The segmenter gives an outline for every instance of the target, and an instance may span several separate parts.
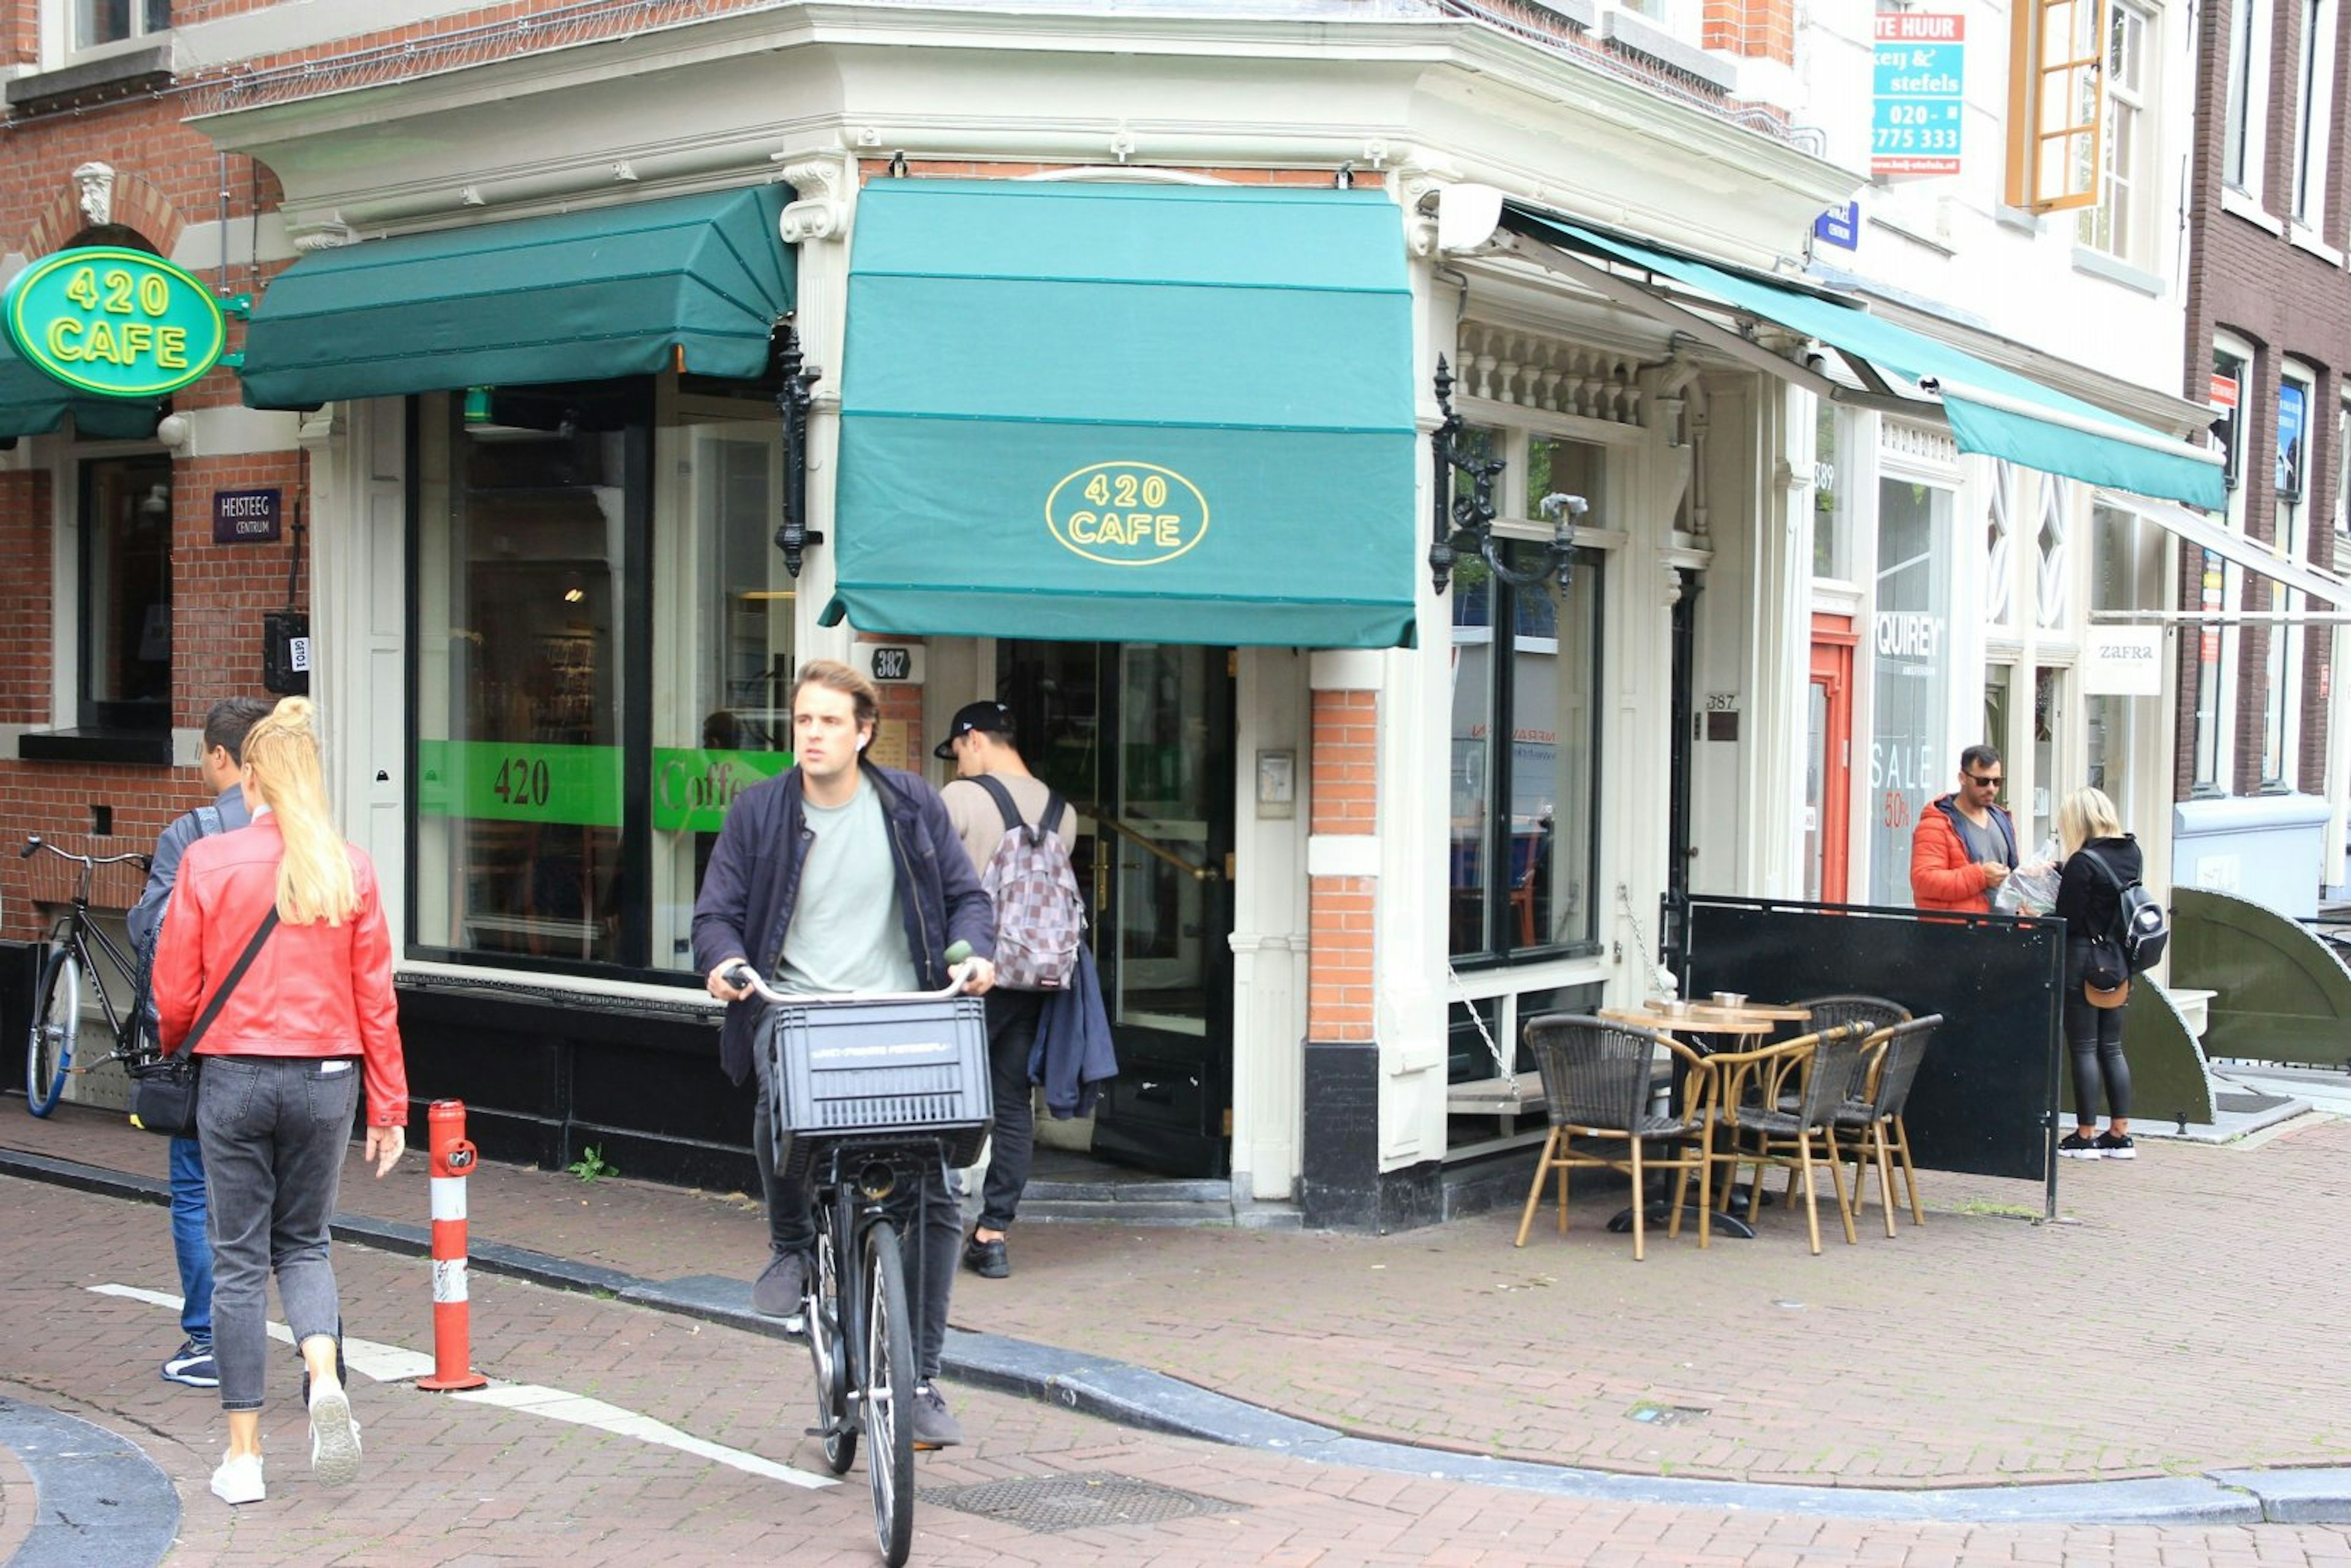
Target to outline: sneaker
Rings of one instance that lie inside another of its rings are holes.
[[[2109,1132],[2100,1135],[2096,1141],[2096,1147],[2100,1155],[2104,1158],[2127,1160],[2136,1158],[2135,1142],[2129,1134],[2118,1134]]]
[[[962,1263],[966,1269],[984,1278],[1001,1280],[1010,1273],[1007,1243],[1003,1237],[983,1242],[976,1234],[967,1243],[962,1255]]]
[[[211,1491],[226,1504],[236,1505],[264,1500],[266,1495],[262,1459],[259,1454],[226,1457],[214,1473],[211,1481]]]
[[[752,1287],[754,1310],[765,1316],[788,1319],[800,1316],[808,1270],[806,1255],[795,1252],[776,1254]]]
[[[313,1476],[324,1485],[338,1487],[350,1484],[358,1475],[361,1453],[360,1429],[351,1416],[348,1394],[338,1383],[316,1383],[308,1401],[312,1442]]]
[[[2061,1156],[2074,1159],[2091,1160],[2101,1158],[2105,1152],[2103,1139],[2095,1139],[2077,1131],[2065,1136],[2058,1145],[2058,1151]]]
[[[962,1444],[965,1440],[961,1426],[947,1410],[943,1398],[933,1385],[925,1382],[915,1387],[911,1425],[913,1446],[917,1450],[935,1450]]]
[[[162,1364],[160,1375],[163,1379],[199,1388],[216,1388],[219,1381],[214,1352],[210,1343],[190,1339]]]

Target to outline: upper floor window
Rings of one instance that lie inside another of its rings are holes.
[[[2019,0],[2012,21],[2011,88],[2005,192],[2008,204],[2035,212],[2085,208],[2098,202],[2104,158],[2105,40],[2100,37],[2102,8],[2097,0]]]
[[[129,40],[170,28],[171,0],[71,0],[71,46],[76,51]]]
[[[2262,120],[2266,111],[2268,30],[2260,26],[2257,0],[2231,0],[2221,176],[2226,184],[2255,194],[2259,193]]]
[[[2078,220],[2077,239],[2085,246],[2126,259],[2137,250],[2147,151],[2149,86],[2148,48],[2151,14],[2124,0],[2116,0],[2108,22],[2105,119],[2096,183],[2096,205],[2085,210]]]
[[[2301,0],[2301,37],[2296,86],[2296,116],[2294,127],[2294,176],[2292,191],[2292,216],[2299,223],[2315,229],[2325,219],[2325,190],[2327,174],[2328,129],[2331,124],[2336,6],[2331,0]]]

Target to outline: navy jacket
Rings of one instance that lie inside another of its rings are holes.
[[[805,824],[801,775],[797,768],[745,790],[731,806],[708,863],[691,925],[696,969],[705,975],[728,956],[746,956],[765,976],[773,974],[798,898],[799,877],[812,832]],[[956,941],[967,942],[974,955],[993,959],[994,915],[936,791],[917,775],[863,761],[862,778],[879,795],[893,847],[894,880],[911,958],[922,987],[939,989],[948,982],[944,951]],[[721,1036],[721,1066],[738,1085],[750,1074],[757,1023],[764,1004],[756,997],[728,1005]]]
[[[1044,1087],[1048,1113],[1061,1121],[1092,1113],[1106,1083],[1119,1074],[1114,1046],[1100,988],[1096,967],[1090,947],[1079,946],[1077,969],[1065,988],[1046,993],[1030,1053],[1029,1078]]]

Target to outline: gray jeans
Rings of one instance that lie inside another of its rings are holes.
[[[340,1334],[339,1296],[329,1254],[329,1229],[353,1124],[362,1071],[355,1060],[207,1055],[203,1061],[197,1125],[204,1163],[214,1265],[214,1341],[224,1411],[251,1411],[262,1408],[267,1349],[266,1285],[274,1271],[284,1313],[298,1345],[311,1336]]]

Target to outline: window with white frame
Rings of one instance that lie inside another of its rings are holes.
[[[2227,727],[2236,706],[2229,689],[2234,668],[2234,641],[2222,625],[2209,622],[2197,625],[2191,750],[2193,794],[2225,794],[2229,752]],[[2218,339],[2211,356],[2211,382],[2216,398],[2225,392],[2221,427],[2231,484],[2227,524],[2234,531],[2243,531],[2246,504],[2244,436],[2252,425],[2243,414],[2254,394],[2251,347],[2236,340]],[[2197,583],[2196,609],[2216,615],[2239,602],[2241,570],[2214,553],[2182,546]]]
[[[2139,249],[2145,173],[2149,155],[2145,144],[2152,126],[2147,110],[2150,99],[2149,40],[2153,19],[2150,13],[2125,0],[2115,0],[2108,21],[2105,133],[2100,148],[2096,205],[2083,210],[2077,220],[2077,239],[2083,246],[2122,258],[2131,258]]]
[[[2222,176],[2225,185],[2256,195],[2260,190],[2263,121],[2267,107],[2267,64],[2269,36],[2257,0],[2231,0],[2228,67],[2222,156]]]
[[[131,40],[170,29],[171,25],[171,0],[68,0],[70,18],[70,48],[79,51]]]
[[[2314,230],[2324,222],[2333,104],[2333,68],[2337,8],[2335,0],[2301,0],[2300,57],[2297,65],[2291,216],[2299,224]]]
[[[2011,622],[2013,600],[2013,560],[2016,469],[2007,459],[1995,459],[1987,500],[1985,575],[1986,620],[1992,625],[2004,626]]]
[[[2039,528],[2036,532],[2036,612],[2040,626],[2053,628],[2064,625],[2067,586],[2067,538],[2072,494],[2067,480],[2053,475],[2042,475],[2040,486]]]
[[[2290,366],[2281,378],[2277,397],[2276,538],[2289,560],[2304,559],[2307,549],[2309,422],[2314,380],[2307,370]],[[2295,719],[2301,685],[2302,628],[2282,621],[2268,627],[2263,685],[2263,718],[2260,785],[2263,790],[2286,790],[2294,778]],[[2290,613],[2305,607],[2304,595],[2273,583],[2268,595],[2273,607]]]

